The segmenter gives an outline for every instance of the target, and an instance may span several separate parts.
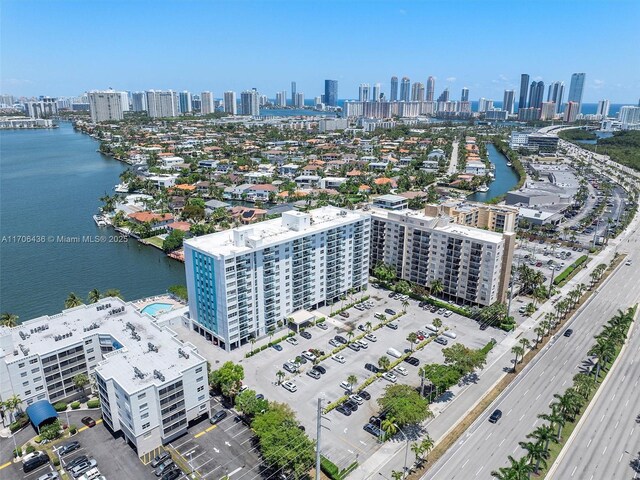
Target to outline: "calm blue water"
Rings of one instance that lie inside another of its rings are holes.
[[[165,312],[171,310],[174,304],[162,303],[153,303],[146,306],[142,309],[142,313],[146,313],[152,316],[156,316],[159,312]]]
[[[476,192],[468,197],[469,201],[486,202],[513,189],[518,182],[518,178],[515,169],[507,166],[507,159],[502,153],[497,150],[493,144],[487,144],[487,151],[490,162],[496,166],[494,171],[495,177],[494,181],[489,184],[489,190],[486,192]]]
[[[163,293],[170,284],[184,284],[184,265],[168,258],[155,248],[146,247],[134,241],[97,243],[67,243],[57,240],[57,236],[77,237],[88,236],[114,236],[114,230],[96,227],[92,217],[100,205],[99,198],[106,193],[113,194],[113,187],[124,167],[121,163],[97,153],[98,143],[86,135],[75,132],[70,124],[64,122],[60,128],[50,130],[0,131],[0,235],[3,241],[0,245],[0,311],[16,313],[23,321],[44,314],[55,314],[62,310],[67,294],[73,292],[85,299],[91,289],[96,288],[102,291],[111,288],[119,289],[127,300]],[[11,238],[15,236],[45,237],[43,242],[27,242],[28,238]]]
[[[598,139],[604,138],[608,138],[613,136],[613,133],[609,132],[604,132],[596,131],[592,133],[595,133],[598,138],[593,140],[576,140],[577,143],[590,144],[596,144]]]

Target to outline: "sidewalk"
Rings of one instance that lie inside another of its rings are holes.
[[[486,393],[506,376],[505,365],[510,364],[512,354],[511,349],[523,335],[532,330],[543,319],[545,314],[554,310],[551,299],[542,305],[533,318],[529,317],[491,351],[487,359],[487,366],[478,372],[478,381],[464,386],[456,385],[450,389],[451,396],[445,402],[435,402],[431,404],[431,409],[435,417],[423,425],[437,445],[479,403]],[[406,446],[404,442],[388,442],[360,465],[349,477],[359,480],[370,479],[379,473],[383,476],[382,469],[402,471],[404,461],[404,450]],[[589,273],[599,264],[604,263],[609,264],[620,246],[625,244],[628,236],[635,234],[640,222],[640,216],[636,216],[624,232],[616,239],[611,240],[605,248],[592,258],[587,267],[578,272],[552,299],[562,297],[580,283],[590,284]],[[588,305],[589,299],[580,309]]]

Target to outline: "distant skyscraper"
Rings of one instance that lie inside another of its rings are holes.
[[[338,98],[338,80],[325,80],[325,84],[324,103],[329,106],[337,106]]]
[[[564,84],[565,83],[556,81],[550,84],[548,89],[547,102],[554,102],[555,106],[555,113],[557,113],[561,110],[563,102]]]
[[[237,97],[235,91],[228,91],[224,93],[224,111],[232,115],[237,115]]]
[[[606,100],[600,100],[598,103],[596,114],[603,118],[608,117],[610,108],[610,104],[609,100],[604,99]]]
[[[91,122],[96,123],[106,121],[123,120],[122,95],[123,92],[118,92],[111,90],[106,91],[93,91],[88,93],[89,101],[89,105],[91,117]]]
[[[466,87],[465,86],[462,90],[461,95],[461,102],[467,102],[469,98],[469,89]]]
[[[294,106],[297,108],[304,108],[304,93],[302,92],[297,92],[296,95]]]
[[[427,81],[426,94],[426,101],[430,102],[434,101],[435,89],[435,79],[433,76],[429,76]]]
[[[554,102],[543,102],[542,104],[540,118],[542,120],[549,120],[553,119],[556,113],[556,107]]]
[[[411,92],[410,91],[410,79],[407,77],[403,77],[401,81],[400,90],[399,100],[402,101],[409,101]]]
[[[398,77],[394,75],[391,79],[390,97],[390,101],[397,101],[398,99]]]
[[[364,83],[359,85],[359,101],[361,102],[365,102],[369,101],[369,84]]]
[[[184,91],[179,93],[179,109],[180,113],[188,113],[192,112],[192,106],[191,95],[189,91]]]
[[[529,108],[541,108],[543,100],[544,94],[544,83],[541,81],[532,81],[529,92]]]
[[[208,114],[214,113],[214,101],[212,92],[206,91],[201,93],[201,114]]]
[[[287,97],[286,91],[276,92],[276,106],[281,107],[286,107]]]
[[[437,101],[440,102],[448,102],[449,100],[449,91],[448,86],[440,95]]]
[[[624,128],[631,126],[636,126],[640,125],[640,106],[636,107],[632,106],[622,106],[618,114],[618,118]]]
[[[295,106],[296,104],[297,85],[295,81],[292,81],[291,84],[291,95],[292,105]]]
[[[372,100],[375,102],[379,102],[380,100],[380,95],[381,87],[380,83],[376,83],[373,87],[373,95]]]
[[[168,91],[161,91],[151,90],[146,92],[147,108],[148,115],[153,118],[176,117],[179,113],[178,97],[177,93],[170,90]]]
[[[260,103],[259,95],[255,88],[251,90],[248,90],[241,93],[241,107],[243,115],[258,116],[260,115]]]
[[[423,83],[419,82],[415,82],[412,86],[411,91],[411,101],[424,101],[425,95],[425,87]]]
[[[139,112],[146,111],[147,109],[146,96],[145,92],[134,92],[132,95],[132,110],[135,112]]]
[[[515,91],[513,90],[505,90],[504,92],[503,103],[502,109],[508,112],[509,115],[514,114]]]
[[[529,86],[529,74],[521,74],[521,78],[520,91],[519,98],[518,109],[527,107],[527,94]]]
[[[570,102],[574,102],[578,104],[578,114],[581,110],[581,106],[583,95],[584,85],[586,77],[586,73],[576,73],[572,74],[570,86],[567,100]]]
[[[575,122],[576,119],[579,112],[579,103],[577,102],[569,101],[565,107],[563,119],[564,122],[571,123]]]

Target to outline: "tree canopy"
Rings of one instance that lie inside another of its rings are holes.
[[[242,384],[242,380],[244,379],[244,371],[243,367],[232,362],[229,361],[224,363],[220,369],[210,372],[209,377],[209,383],[220,390],[224,396],[229,397],[235,396]]]
[[[387,412],[387,417],[393,417],[399,426],[414,424],[419,424],[427,418],[432,415],[428,407],[429,403],[426,399],[419,394],[415,389],[408,385],[399,384],[397,385],[390,385],[386,387],[384,395],[378,399],[378,403],[383,410]]]

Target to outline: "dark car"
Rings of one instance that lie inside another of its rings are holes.
[[[357,352],[358,351],[360,350],[360,346],[359,345],[354,343],[350,343],[347,347]]]
[[[304,331],[300,333],[300,336],[306,339],[311,339],[312,337],[312,335],[308,332]]]
[[[572,329],[567,329],[564,333],[563,335],[566,337],[570,337],[572,335],[573,331]]]
[[[358,328],[357,326],[358,330],[364,331],[362,332],[366,331],[366,327],[364,325],[360,324],[359,326],[358,324]]]
[[[211,415],[211,416],[209,420],[211,424],[217,424],[227,416],[227,412],[224,410],[220,410],[215,412]]]
[[[388,296],[389,298],[393,298],[396,294],[396,293],[392,291],[393,292],[390,292]]]
[[[278,344],[274,344],[272,347],[277,351],[279,352],[283,350],[283,347],[282,346]]]
[[[381,437],[383,434],[382,430],[377,426],[370,423],[367,423],[363,428],[365,431],[377,437]]]
[[[78,449],[80,447],[80,443],[78,441],[74,441],[60,447],[57,452],[61,456],[63,456],[73,451]]]
[[[162,477],[161,476],[161,480],[175,480],[179,478],[182,474],[182,471],[178,468],[174,468],[168,472],[164,473]]]
[[[489,325],[488,323],[483,323],[482,325],[481,323],[480,330],[483,331],[484,331],[488,329]]]
[[[502,411],[498,409],[496,409],[491,415],[489,418],[489,422],[493,423],[497,423],[500,419],[502,416]]]
[[[378,373],[379,370],[378,367],[373,364],[370,363],[366,363],[364,367],[365,369],[374,373]]]
[[[327,370],[325,369],[327,368],[322,365],[315,365],[311,368],[316,371],[317,371],[321,374],[325,374]]]
[[[95,420],[88,416],[81,418],[81,422],[91,428],[92,426],[93,428],[96,424]]]
[[[336,335],[334,338],[335,340],[341,344],[347,344],[347,340],[343,337],[339,335]]]
[[[336,408],[336,410],[346,416],[350,416],[352,412],[351,411],[348,407],[343,404]]]
[[[358,407],[358,404],[353,400],[348,400],[343,404],[351,410],[353,411],[357,411]]]
[[[265,399],[264,394],[259,393],[257,394],[256,394],[255,398],[259,400]]]
[[[369,400],[371,399],[371,395],[365,390],[361,390],[363,391],[358,392],[358,395],[365,400]]]
[[[69,461],[65,466],[66,469],[69,470],[82,463],[88,461],[88,457],[85,455],[81,455]]]
[[[170,458],[170,453],[166,451],[164,451],[153,459],[151,463],[151,467],[155,469],[159,464],[163,462],[167,459]]]
[[[385,308],[385,313],[389,314],[390,315],[396,315],[396,313],[393,309],[387,308],[386,310]]]
[[[420,364],[420,360],[419,359],[415,357],[410,356],[404,359],[405,362],[411,364],[409,365],[417,366]]]
[[[386,419],[386,413],[383,412],[377,416],[371,416],[369,420],[369,423],[375,426],[380,426],[382,422]]]
[[[44,455],[40,455],[36,457],[32,458],[27,461],[23,463],[23,469],[24,473],[28,473],[49,462],[49,458],[46,454]]]
[[[169,471],[175,468],[175,464],[172,459],[167,459],[156,467],[155,472],[155,476],[159,477],[163,475]]]

